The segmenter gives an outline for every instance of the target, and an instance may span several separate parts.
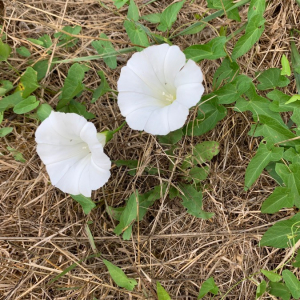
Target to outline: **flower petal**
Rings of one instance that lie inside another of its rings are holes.
[[[145,107],[153,106],[158,107],[162,107],[166,106],[165,101],[157,99],[147,95],[131,92],[120,92],[118,96],[118,104],[122,115],[126,117],[129,114],[135,110]]]
[[[182,85],[177,88],[176,100],[173,102],[177,102],[189,108],[196,105],[200,100],[204,92],[204,88],[202,84],[200,83],[193,83],[189,84],[186,84]]]
[[[178,46],[171,46],[168,51],[165,58],[164,65],[164,69],[165,81],[168,87],[169,91],[173,90],[175,86],[174,84],[175,78],[179,71],[182,69],[185,64],[186,59],[184,54],[180,49]]]
[[[165,107],[154,110],[152,113],[149,117],[147,122],[144,127],[145,131],[154,135],[165,135],[169,133],[171,131],[169,125],[168,117],[169,109],[171,105]]]
[[[182,85],[186,84],[197,83],[201,83],[202,85],[203,80],[203,76],[202,72],[200,68],[194,61],[190,60],[187,61],[187,62],[180,72],[176,75],[174,83],[177,88]]]
[[[170,131],[174,131],[182,127],[185,123],[189,113],[189,109],[185,106],[180,104],[175,101],[169,106],[168,117],[168,119]]]

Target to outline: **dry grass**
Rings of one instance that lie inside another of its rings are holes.
[[[215,218],[207,221],[195,218],[186,213],[178,199],[170,200],[166,196],[155,203],[139,226],[134,228],[134,235],[130,241],[123,241],[113,234],[114,222],[105,211],[105,205],[118,206],[135,190],[144,192],[163,181],[177,183],[177,173],[172,172],[159,176],[138,175],[132,178],[121,168],[113,167],[111,180],[104,188],[93,193],[93,199],[100,204],[89,216],[85,216],[79,206],[69,197],[51,186],[44,166],[35,152],[34,132],[38,126],[37,122],[8,111],[5,116],[5,125],[14,127],[14,133],[1,140],[0,183],[0,297],[5,300],[52,299],[156,299],[155,284],[157,279],[175,299],[196,299],[201,285],[209,276],[213,276],[222,293],[229,292],[225,299],[255,299],[256,285],[248,280],[239,282],[262,268],[273,269],[282,261],[287,251],[268,248],[259,248],[258,243],[265,230],[278,219],[289,217],[294,213],[290,208],[275,215],[265,215],[260,213],[261,202],[272,192],[275,184],[268,175],[263,175],[249,192],[244,192],[243,183],[246,166],[255,152],[258,141],[246,135],[252,122],[251,115],[237,113],[229,109],[227,117],[213,130],[201,138],[188,138],[183,140],[176,159],[181,159],[184,153],[200,140],[215,140],[221,143],[221,152],[211,163],[211,171],[204,193],[204,209],[215,213]],[[108,6],[109,11],[93,0],[26,0],[21,1],[4,1],[2,12],[8,42],[12,47],[25,46],[30,48],[35,61],[49,57],[43,49],[27,41],[27,37],[36,38],[45,33],[52,35],[64,25],[79,25],[83,28],[78,45],[70,50],[53,46],[53,54],[63,59],[96,54],[90,44],[102,32],[106,33],[118,49],[130,46],[127,35],[122,25],[127,9],[121,9],[119,14],[110,0],[102,1]],[[267,20],[266,29],[259,43],[246,55],[238,60],[243,72],[254,79],[256,71],[272,67],[280,67],[280,57],[285,53],[289,58],[289,29],[298,27],[300,8],[291,0],[269,1],[265,16]],[[139,159],[142,165],[151,165],[166,169],[169,159],[155,137],[125,128],[107,145],[106,151],[112,159]],[[97,249],[102,253],[102,257],[122,268],[128,276],[138,279],[138,285],[133,292],[118,288],[112,281],[101,259],[95,258],[85,261],[76,268],[49,286],[50,280],[71,264],[93,254],[85,229],[87,221],[94,221],[90,228],[94,236]],[[89,110],[97,115],[95,125],[100,130],[116,128],[124,121],[119,112],[115,99],[104,96],[95,104],[88,105]],[[228,33],[235,32],[237,24],[224,18],[218,18],[199,34],[177,38],[174,42],[183,49],[187,46],[206,42],[216,35],[215,30],[228,25]],[[123,55],[118,57],[118,68],[113,71],[107,68],[102,60],[92,60],[85,84],[92,89],[100,83],[96,71],[103,70],[111,87],[115,88],[121,68],[131,55]],[[195,21],[194,13],[203,14],[207,11],[204,0],[197,0],[190,4],[185,4],[174,27],[178,27]],[[58,92],[66,76],[69,65],[59,63],[42,82],[43,86]],[[210,92],[213,74],[221,61],[202,61],[201,66],[205,75],[206,91]],[[145,7],[140,0],[141,14],[161,12],[172,1],[157,1]],[[8,145],[22,152],[27,161],[24,165],[15,161],[7,150]],[[41,100],[54,106],[58,100],[58,94],[52,95],[42,88],[39,96]],[[15,55],[11,62],[18,70],[23,71],[29,62]],[[17,80],[16,76],[5,64],[1,64],[3,79]],[[83,102],[90,103],[91,94],[87,92],[80,97]],[[243,8],[241,12],[242,20],[246,18],[247,9]],[[284,91],[291,94],[295,92],[295,85],[293,81],[293,88]],[[229,42],[228,49],[230,53],[234,44]]]

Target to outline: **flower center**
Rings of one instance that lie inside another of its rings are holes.
[[[170,102],[167,104],[171,104],[174,100],[175,102],[176,97],[172,94],[166,93],[167,92],[162,92],[162,95],[165,101]]]
[[[89,153],[91,153],[90,148],[89,150],[88,144],[84,143],[83,142],[82,149],[82,150],[87,151]]]

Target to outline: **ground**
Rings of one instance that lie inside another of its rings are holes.
[[[38,122],[10,111],[5,114],[6,125],[14,128],[13,133],[1,139],[0,182],[0,297],[7,300],[30,299],[156,299],[156,281],[160,282],[174,299],[196,299],[202,282],[212,275],[222,294],[228,293],[223,299],[255,299],[256,284],[247,278],[261,269],[274,269],[284,258],[288,251],[259,246],[259,241],[265,230],[278,220],[287,218],[294,214],[294,209],[286,209],[274,215],[267,215],[260,212],[261,203],[273,190],[276,184],[266,172],[249,191],[244,191],[244,176],[247,165],[255,153],[259,140],[247,135],[252,121],[251,114],[238,113],[229,108],[227,117],[213,130],[201,137],[185,138],[180,142],[181,150],[174,154],[179,161],[196,142],[215,140],[221,144],[220,153],[211,161],[211,173],[204,187],[204,210],[216,213],[211,220],[202,220],[189,215],[181,205],[180,199],[163,197],[152,206],[143,221],[134,227],[132,240],[124,241],[113,233],[116,223],[104,210],[107,205],[115,207],[121,206],[133,191],[146,192],[159,183],[171,181],[176,186],[178,174],[168,171],[161,175],[144,175],[141,171],[131,177],[124,167],[112,166],[112,178],[107,185],[93,193],[92,198],[99,205],[86,217],[81,208],[70,196],[59,191],[51,185],[45,167],[36,153],[34,135]],[[112,40],[115,48],[120,49],[132,46],[122,25],[127,13],[127,7],[117,10],[111,1],[105,0],[106,8],[100,5],[100,1],[88,0],[45,1],[26,0],[22,1],[0,1],[0,15],[8,43],[13,47],[26,46],[34,54],[33,61],[51,57],[41,48],[26,40],[46,34],[52,35],[65,25],[82,25],[78,45],[69,50],[54,45],[51,54],[66,59],[97,54],[90,44],[103,32]],[[245,55],[237,60],[244,73],[255,80],[256,72],[272,67],[280,67],[281,54],[285,54],[290,58],[290,29],[298,28],[300,9],[293,0],[268,1],[266,12],[266,29],[259,42]],[[151,165],[167,170],[169,158],[155,136],[135,131],[126,126],[107,144],[105,152],[114,160],[139,159],[141,167]],[[87,103],[89,110],[98,116],[93,121],[98,130],[113,129],[121,125],[124,119],[120,113],[115,99],[107,94],[94,104],[90,104],[91,93],[84,92],[80,101]],[[103,257],[124,270],[127,276],[138,280],[138,286],[131,292],[117,287],[110,277],[105,266],[100,258],[85,259],[94,253],[87,234],[86,225],[89,221],[97,252],[101,252]],[[60,62],[42,81],[37,96],[54,107],[58,101],[58,94],[70,64]],[[222,26],[227,26],[229,33],[234,32],[239,24],[226,18],[216,18],[200,33],[190,36],[182,36],[174,39],[173,43],[183,49],[191,45],[204,43],[210,40]],[[101,59],[89,62],[91,69],[86,75],[85,85],[92,89],[97,87],[100,81],[96,71],[103,70],[110,86],[115,90],[120,71],[132,54],[118,55],[118,67],[114,70],[109,69]],[[173,29],[196,21],[195,14],[204,15],[207,11],[206,0],[196,0],[185,4]],[[211,91],[213,75],[221,60],[203,61],[199,64],[204,72],[206,93]],[[173,1],[154,1],[146,6],[144,1],[137,1],[142,15],[161,11]],[[14,55],[10,62],[18,70],[22,71],[33,62]],[[1,79],[18,80],[16,74],[2,62],[1,69]],[[25,163],[17,162],[7,150],[7,146],[20,150],[26,159]],[[75,269],[51,283],[51,279],[73,263],[84,259]],[[291,95],[297,91],[293,80],[284,92]],[[243,6],[240,12],[243,21],[247,15],[247,6]],[[235,39],[228,43],[228,52],[232,51]],[[155,32],[155,26],[146,24]]]

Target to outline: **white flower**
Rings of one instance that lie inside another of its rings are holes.
[[[76,195],[81,194],[87,197],[91,197],[91,191],[100,188],[108,181],[110,174],[111,162],[109,158],[103,151],[103,144],[100,143],[105,141],[105,136],[97,134],[96,128],[93,123],[87,121],[85,118],[74,113],[61,113],[52,111],[49,117],[43,121],[36,131],[37,152],[46,167],[48,173],[52,184],[64,192]]]
[[[149,47],[140,52],[134,54],[129,60],[126,66],[122,68],[120,77],[118,81],[118,104],[120,108],[121,114],[125,117],[128,124],[132,129],[139,130],[143,130],[149,133],[159,135],[165,135],[182,127],[186,121],[190,108],[199,102],[204,91],[202,83],[203,77],[200,67],[192,60],[187,61],[185,56],[178,46],[170,46],[167,44],[163,44]]]

